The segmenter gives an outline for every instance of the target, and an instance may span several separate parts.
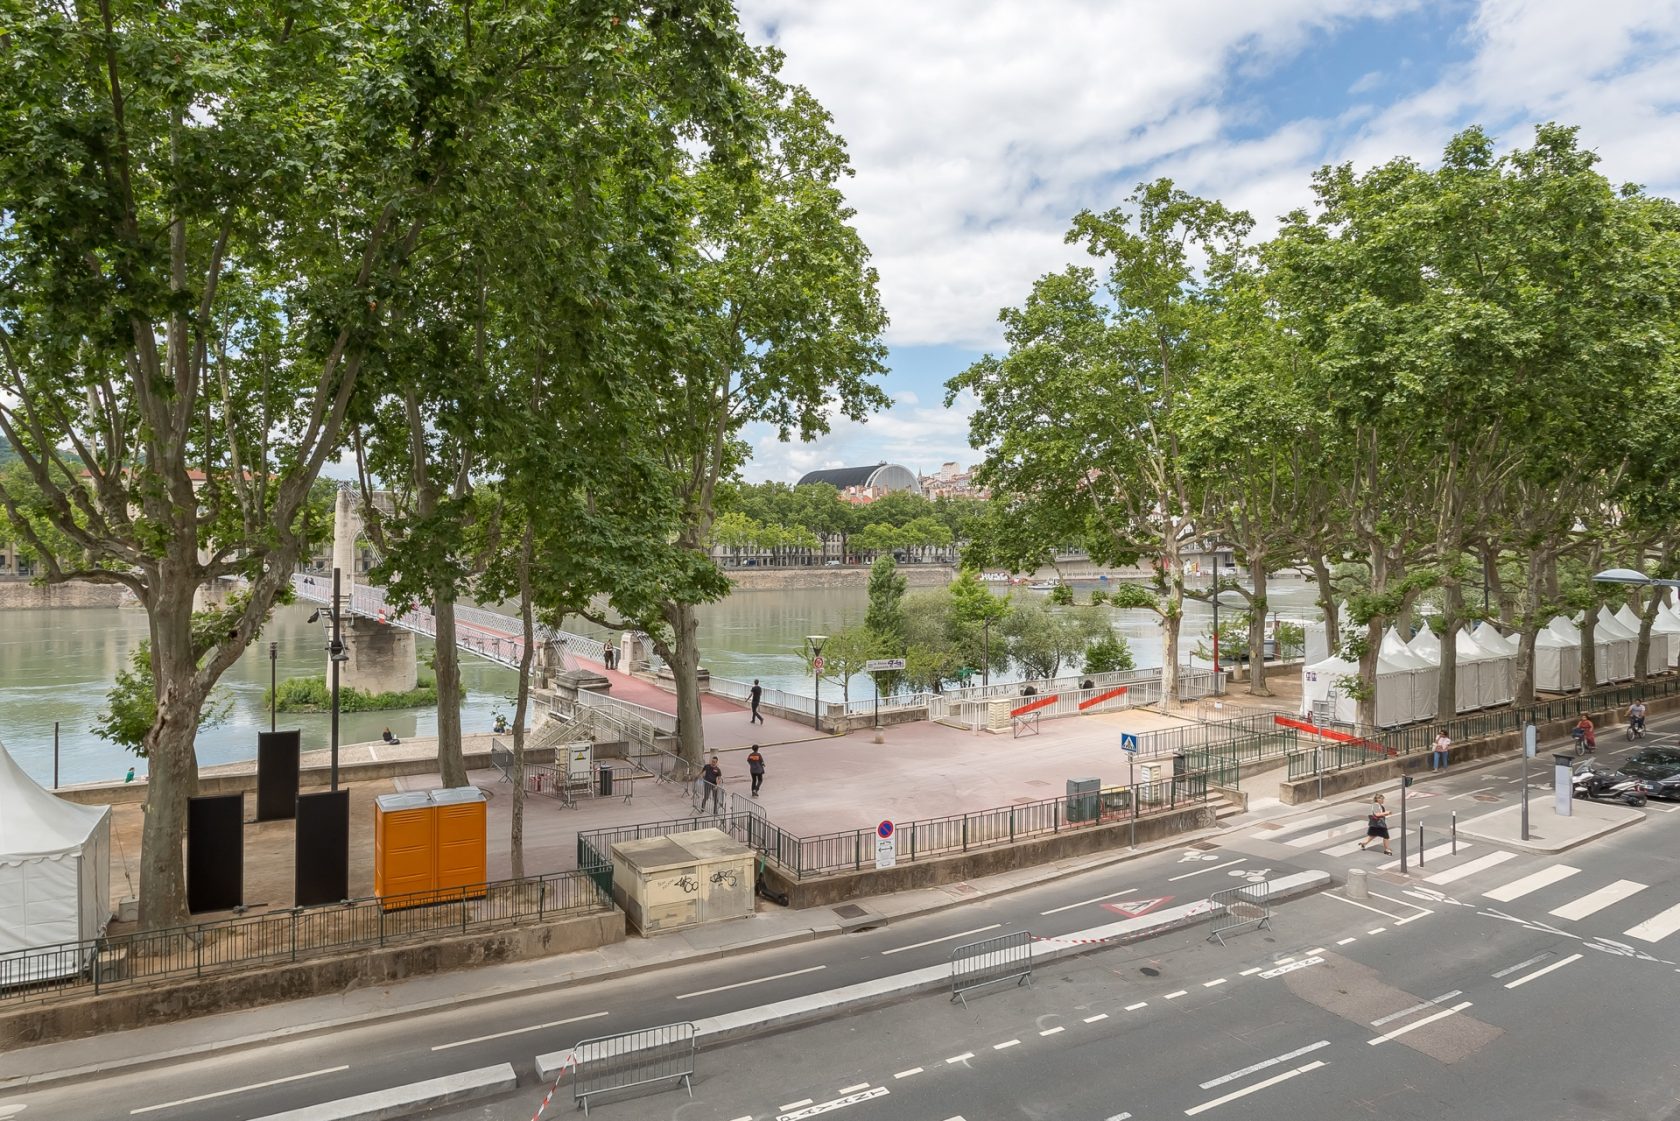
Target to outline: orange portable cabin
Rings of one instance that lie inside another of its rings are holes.
[[[487,808],[483,792],[472,786],[447,790],[383,795],[375,800],[374,894],[392,909],[483,895],[487,874]]]

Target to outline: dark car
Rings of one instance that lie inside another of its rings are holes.
[[[1680,800],[1680,747],[1648,747],[1637,752],[1618,765],[1618,769],[1645,782],[1650,796],[1663,799]]]

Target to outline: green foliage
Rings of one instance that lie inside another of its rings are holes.
[[[1274,629],[1274,640],[1277,656],[1282,659],[1300,657],[1305,651],[1305,630],[1302,625],[1279,621]]]
[[[1074,602],[1074,594],[1072,588],[1064,583],[1057,583],[1049,591],[1046,597],[1049,603],[1058,606],[1071,606]]]
[[[881,556],[871,566],[868,588],[868,606],[864,626],[876,639],[882,648],[902,647],[905,642],[905,621],[903,603],[907,587],[907,579],[898,572],[895,561],[889,556]]]
[[[1028,677],[1054,678],[1064,664],[1076,663],[1084,656],[1092,642],[1112,632],[1102,612],[1086,608],[1054,609],[1037,600],[1014,601],[1002,627],[1007,643],[1008,655]]]
[[[1144,609],[1158,612],[1162,611],[1162,603],[1160,598],[1148,588],[1138,583],[1128,581],[1116,583],[1109,593],[1107,599],[1109,606],[1118,609]]]
[[[149,641],[142,641],[131,654],[129,666],[118,670],[114,685],[107,693],[107,710],[101,713],[90,731],[142,758],[148,758],[145,740],[157,717],[156,692]],[[199,727],[214,727],[224,723],[231,713],[233,698],[227,690],[219,688],[211,693],[199,713]]]
[[[849,683],[853,676],[866,672],[865,667],[868,660],[879,657],[898,656],[884,651],[877,636],[862,625],[845,628],[829,636],[823,645],[822,652],[824,666],[822,678],[840,685],[844,699],[849,700]],[[806,664],[806,673],[812,672],[812,654],[807,646],[800,650]],[[884,683],[891,675],[881,674]]]
[[[412,691],[371,694],[354,688],[340,687],[340,712],[347,713],[435,707],[439,701],[436,682],[423,682]],[[277,711],[292,713],[318,713],[331,711],[331,690],[325,676],[286,679],[278,684]],[[272,698],[268,690],[264,690],[264,704],[268,704]]]
[[[1082,669],[1085,673],[1096,674],[1129,671],[1135,668],[1135,659],[1124,636],[1111,630],[1106,634],[1099,635],[1087,648],[1084,655]]]

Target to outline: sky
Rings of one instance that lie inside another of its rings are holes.
[[[1508,148],[1529,144],[1536,123],[1574,124],[1610,179],[1669,196],[1680,194],[1680,0],[1441,0],[1030,0],[737,0],[747,37],[785,52],[784,79],[807,87],[832,114],[857,171],[845,190],[871,252],[889,316],[887,390],[895,405],[861,424],[837,418],[829,435],[808,444],[781,444],[771,432],[749,428],[748,479],[794,482],[807,470],[890,461],[929,474],[946,461],[977,463],[967,437],[971,401],[945,406],[944,381],[1001,343],[997,312],[1024,300],[1034,280],[1084,256],[1062,239],[1075,213],[1117,207],[1138,183],[1166,175],[1184,189],[1251,212],[1263,237],[1285,212],[1308,203],[1311,172],[1348,161],[1361,170],[1401,155],[1432,165],[1454,132],[1479,123]]]

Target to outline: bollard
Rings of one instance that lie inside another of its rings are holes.
[[[1451,853],[1456,856],[1456,811],[1452,811],[1451,818]]]
[[[1418,859],[1418,865],[1421,870],[1424,866],[1424,860],[1425,856],[1424,849],[1424,826],[1421,821],[1419,824]]]
[[[1367,870],[1359,868],[1349,869],[1346,887],[1347,898],[1354,900],[1363,900],[1368,898],[1368,891]]]

